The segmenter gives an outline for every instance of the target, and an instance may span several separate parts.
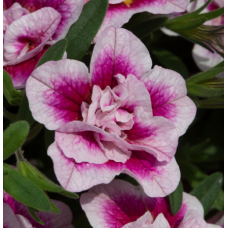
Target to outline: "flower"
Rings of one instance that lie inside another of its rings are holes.
[[[16,89],[24,87],[27,79],[33,70],[34,70],[37,63],[46,50],[55,42],[65,37],[66,34],[71,25],[77,20],[82,10],[84,0],[66,0],[36,1],[28,1],[16,0],[18,1],[3,0],[3,38],[4,42],[3,47],[3,58],[4,62],[3,64],[4,68],[11,76],[14,86]]]
[[[68,206],[63,203],[59,201],[53,200],[51,200],[53,204],[59,208],[61,214],[57,214],[51,211],[49,212],[39,212],[35,214],[44,222],[44,226],[36,222],[30,215],[25,205],[12,198],[11,196],[4,191],[3,192],[3,227],[6,228],[34,228],[32,227],[41,228],[73,228],[73,225],[71,225],[72,217],[73,219],[72,214]]]
[[[163,198],[154,198],[148,197],[140,186],[135,186],[123,180],[113,180],[110,184],[106,185],[102,184],[92,188],[86,193],[82,194],[80,201],[82,208],[85,212],[92,227],[97,228],[113,228],[111,227],[120,228],[198,228],[219,228],[219,226],[208,224],[204,221],[203,216],[204,212],[201,204],[197,198],[186,193],[183,193],[183,199],[181,209],[176,215],[172,215],[169,204],[169,200],[167,197]]]
[[[137,13],[144,12],[149,12],[155,14],[167,14],[175,12],[184,12],[189,4],[190,0],[174,0],[170,1],[166,0],[160,1],[162,0],[124,0],[126,1],[120,0],[109,0],[109,5],[105,18],[101,27],[95,39],[100,35],[100,33],[110,26],[113,26],[117,28],[122,27],[123,24],[127,23],[132,16],[133,15]]]
[[[205,71],[215,66],[219,63],[223,61],[223,59],[219,54],[215,52],[213,53],[201,46],[197,44],[195,44],[193,48],[193,58],[197,66],[203,71]],[[217,31],[220,31],[219,27],[216,31],[212,31],[210,36],[207,38],[212,40],[209,44],[213,49],[217,49],[221,51],[222,53],[224,47],[223,40],[220,39],[223,37],[224,40],[224,32],[221,38],[220,37]],[[224,6],[224,1],[222,0],[214,0],[200,13],[206,13],[215,10]],[[205,22],[205,25],[214,26],[218,26],[224,25],[224,15],[222,15],[212,20]],[[188,11],[191,12],[196,10],[206,3],[206,0],[197,0],[191,3],[190,3],[188,7]],[[223,48],[220,47],[219,43],[223,44]]]
[[[222,227],[223,228],[224,228],[224,212],[222,211],[218,211],[220,212],[217,212],[214,216],[207,220],[208,223],[210,223],[218,225]]]
[[[56,175],[62,186],[69,191],[79,192],[101,183],[108,183],[117,175],[124,172],[136,179],[143,187],[148,195],[155,196],[164,196],[172,192],[178,184],[180,176],[180,172],[174,156],[178,142],[178,137],[184,133],[194,118],[196,111],[194,103],[186,96],[187,92],[184,79],[176,72],[156,66],[151,70],[151,59],[148,51],[141,41],[130,32],[125,29],[110,27],[101,34],[94,48],[90,66],[90,75],[85,64],[75,60],[64,60],[47,62],[35,70],[28,79],[26,86],[26,92],[33,117],[39,122],[43,124],[50,130],[55,130],[55,142],[48,148],[48,155],[52,158]]]

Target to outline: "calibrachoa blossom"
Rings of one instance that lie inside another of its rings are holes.
[[[81,12],[85,0],[57,0],[43,1],[27,0],[29,1],[21,0],[3,0],[3,38],[4,42],[3,47],[3,58],[4,62],[3,64],[4,68],[11,76],[15,88],[23,88],[27,79],[35,67],[37,63],[46,50],[55,42],[65,37],[66,34],[69,28],[78,18]]]
[[[33,116],[36,120],[42,123],[50,130],[55,130],[55,142],[48,148],[48,154],[53,159],[56,176],[63,187],[70,191],[81,191],[101,183],[108,183],[118,174],[125,173],[136,179],[143,187],[146,193],[151,196],[164,196],[172,192],[177,187],[180,177],[180,172],[174,156],[178,142],[178,137],[184,133],[195,116],[196,108],[193,102],[186,96],[187,92],[184,79],[176,72],[156,66],[151,70],[152,62],[148,51],[141,41],[130,32],[124,29],[110,27],[101,34],[94,48],[90,66],[90,75],[87,68],[83,63],[73,60],[61,60],[57,62],[53,61],[46,63],[35,70],[29,78],[26,85],[26,91]]]
[[[197,198],[186,193],[183,193],[183,199],[181,209],[176,215],[172,215],[169,204],[169,200],[167,197],[163,198],[154,198],[148,197],[140,186],[134,186],[127,182],[122,180],[113,180],[110,184],[106,185],[102,184],[94,187],[87,193],[82,194],[80,201],[82,207],[85,212],[92,227],[98,228],[221,228],[220,226],[208,224],[204,221],[203,216],[204,212],[201,204]]]
[[[193,57],[198,67],[203,71],[210,69],[210,68],[215,66],[219,63],[223,61],[223,59],[220,55],[215,52],[213,53],[208,50],[197,44],[195,44],[193,50]],[[224,0],[213,0],[202,12],[202,13],[206,13],[215,10],[219,8],[224,7]],[[196,10],[204,4],[206,3],[206,0],[199,0],[192,2],[188,7],[188,11],[192,12]],[[216,26],[220,25],[224,25],[224,15],[222,15],[212,20],[206,22],[205,25]]]
[[[59,201],[53,200],[51,200],[53,204],[59,208],[61,214],[57,214],[51,211],[49,212],[40,212],[36,213],[39,218],[44,222],[44,226],[36,222],[30,215],[25,205],[17,201],[4,191],[3,192],[3,228],[34,228],[32,227],[39,228],[73,228],[73,225],[71,225],[72,217],[73,219],[72,214],[68,206],[63,203]]]
[[[118,27],[122,27],[123,24],[127,23],[132,16],[133,15],[137,13],[144,12],[149,12],[155,14],[167,14],[175,12],[184,12],[189,4],[190,0],[171,0],[173,1],[165,0],[124,0],[126,1],[118,0],[109,0],[109,5],[105,18],[101,27],[96,37],[98,37],[103,30],[110,26]]]

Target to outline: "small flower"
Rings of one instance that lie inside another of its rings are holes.
[[[73,225],[71,225],[72,217],[73,219],[72,214],[69,207],[63,203],[59,201],[53,200],[51,200],[52,203],[59,208],[61,214],[57,214],[51,211],[49,212],[39,212],[35,214],[44,222],[44,226],[36,222],[30,215],[25,205],[12,198],[11,196],[4,191],[3,192],[3,227],[6,228],[34,228],[32,227],[41,228],[59,228],[57,227],[66,228],[73,228]]]
[[[42,123],[50,130],[55,130],[55,142],[48,148],[48,154],[53,159],[55,172],[60,183],[67,190],[77,192],[85,190],[97,184],[110,182],[115,176],[121,173],[125,173],[136,179],[144,188],[147,194],[154,196],[164,196],[172,192],[178,184],[180,176],[179,169],[174,158],[179,136],[183,134],[195,116],[196,108],[193,102],[186,96],[187,92],[184,79],[176,72],[156,66],[151,70],[151,59],[147,50],[140,40],[130,32],[124,29],[110,27],[103,32],[95,45],[90,65],[90,75],[86,66],[79,61],[69,60],[52,61],[44,64],[33,72],[26,85],[26,91],[33,116],[36,120]]]
[[[124,0],[126,1],[120,0],[109,0],[109,5],[105,18],[101,27],[95,39],[96,40],[103,30],[104,31],[108,26],[113,26],[117,28],[123,26],[123,24],[127,23],[132,16],[133,15],[137,13],[144,12],[149,12],[155,14],[169,14],[175,12],[184,12],[186,9],[190,1],[188,0],[175,0],[171,1],[165,0],[164,1],[158,0]]]
[[[85,212],[92,227],[97,228],[115,227],[116,228],[191,228],[221,228],[220,226],[209,224],[207,224],[203,218],[204,210],[197,198],[186,193],[183,193],[183,198],[182,205],[179,212],[175,215],[172,215],[169,204],[169,200],[167,197],[163,198],[151,198],[146,195],[140,186],[134,186],[127,182],[122,180],[113,180],[110,184],[106,185],[102,184],[94,187],[86,193],[82,194],[80,201],[82,208]]]
[[[35,67],[37,63],[46,50],[55,42],[65,37],[66,34],[69,28],[78,18],[82,9],[84,1],[80,0],[75,1],[71,0],[63,1],[65,0],[58,1],[54,0],[42,2],[38,1],[27,1],[25,2],[20,0],[12,2],[8,0],[4,0],[3,5],[4,10],[3,13],[3,38],[4,42],[3,47],[3,58],[4,62],[3,65],[5,70],[9,73],[12,78],[13,82],[15,88],[24,88],[27,79]]]

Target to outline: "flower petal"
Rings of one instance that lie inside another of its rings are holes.
[[[170,228],[170,225],[162,213],[160,213],[156,218],[153,224],[151,224],[153,225],[147,228]]]
[[[15,89],[20,89],[25,87],[26,82],[28,78],[31,74],[35,68],[35,67],[42,56],[48,49],[49,47],[49,45],[45,45],[42,51],[37,54],[37,55],[30,59],[22,62],[15,65],[6,66],[2,67],[8,72],[12,79],[13,83]]]
[[[101,129],[95,126],[92,126],[84,122],[78,121],[71,121],[57,129],[56,136],[56,141],[65,154],[67,158],[73,158],[77,163],[86,162],[97,164],[102,164],[108,161],[108,158],[118,162],[127,162],[125,161],[131,157],[131,153],[128,149],[128,144],[122,139],[117,135],[112,133],[108,133]],[[108,141],[107,144],[102,143]]]
[[[95,227],[107,228],[106,227],[112,228],[121,227],[125,227],[124,225],[135,221],[139,218],[144,215],[147,210],[142,199],[142,194],[144,194],[139,186],[133,186],[129,183],[125,181],[121,180],[113,180],[110,184],[106,185],[102,184],[94,187],[90,189],[88,193],[82,194],[80,201],[82,208],[85,212],[91,225]],[[150,219],[152,220],[151,214]],[[146,218],[148,215],[146,213]]]
[[[207,224],[204,220],[196,211],[192,210],[189,211],[188,210],[184,218],[178,228],[208,228]]]
[[[144,75],[142,80],[150,94],[153,112],[153,116],[162,116],[170,120],[177,128],[179,135],[184,134],[190,124],[193,120],[195,116],[196,112],[196,107],[194,103],[187,97],[186,98],[187,92],[185,81],[180,74],[176,72],[157,66],[155,66],[148,74]]]
[[[125,173],[136,179],[142,186],[146,194],[152,197],[162,197],[169,194],[175,190],[180,180],[180,173],[179,168],[174,158],[169,163],[163,162],[159,162],[151,155],[143,151],[137,152],[133,152],[131,157],[125,164],[112,161],[109,161],[103,164],[77,163],[72,159],[66,157],[61,150],[55,141],[48,149],[48,155],[53,159],[55,173],[60,184],[66,189],[73,192],[79,192],[101,183],[109,183],[117,175],[121,173]]]
[[[35,12],[34,13],[25,15],[19,19],[15,21],[10,25],[5,34],[4,41],[4,52],[5,50],[4,56],[7,61],[8,59],[7,65],[13,65],[29,59],[39,53],[43,48],[46,43],[51,37],[55,31],[61,19],[61,15],[57,11],[50,7],[46,7]]]
[[[127,140],[131,145],[131,150],[144,150],[153,155],[160,161],[170,161],[176,152],[176,150],[178,143],[178,138],[179,136],[177,130],[173,124],[165,118],[157,116],[152,118],[140,108],[135,110],[134,117],[134,124],[131,130],[125,131],[127,135]]]
[[[220,55],[215,52],[213,53],[208,50],[197,44],[195,44],[193,49],[192,54],[194,60],[197,66],[198,66],[200,70],[205,71],[215,66],[221,62],[223,61],[223,59]]]
[[[163,1],[157,0],[127,0],[118,3],[116,0],[116,4],[112,4],[115,2],[109,2],[109,7],[102,25],[95,39],[96,42],[97,38],[98,37],[99,37],[101,32],[105,30],[108,26],[113,26],[117,28],[122,27],[123,24],[127,23],[132,16],[133,15],[137,13],[144,12],[146,11],[155,14],[167,14],[177,12],[184,12],[186,9],[190,1],[188,0],[173,0],[171,1],[167,0]]]
[[[121,74],[126,77],[128,74],[132,74],[139,78],[145,73],[151,69],[152,62],[148,51],[142,42],[135,36],[130,32],[124,29],[111,27],[104,31],[99,37],[97,44],[95,45],[91,61],[90,67],[92,82],[94,84],[99,85],[102,90],[109,86],[112,88],[118,84],[114,76],[118,74]]]
[[[74,60],[64,59],[66,60],[54,61],[50,61],[42,65],[35,70],[29,78],[26,85],[26,90],[27,96],[29,101],[30,109],[34,118],[39,122],[45,125],[48,129],[53,130],[57,129],[60,125],[68,122],[74,120],[82,118],[81,113],[81,105],[83,101],[87,101],[90,97],[89,98],[90,89],[90,85],[88,73],[88,70],[84,64],[80,62]]]

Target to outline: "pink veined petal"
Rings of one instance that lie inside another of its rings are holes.
[[[17,228],[15,227],[21,228],[20,224],[15,215],[14,214],[13,210],[11,208],[7,203],[3,203],[3,228]]]
[[[215,53],[217,52],[212,53],[206,49],[199,45],[195,44],[192,53],[193,59],[194,59],[196,64],[199,68],[200,70],[205,71],[215,66],[224,60],[223,59],[219,54]]]
[[[176,189],[180,179],[180,173],[179,168],[174,158],[169,163],[163,162],[158,162],[155,157],[143,151],[137,152],[133,152],[131,157],[125,164],[113,161],[109,161],[103,164],[81,163],[77,163],[72,159],[65,156],[55,141],[48,149],[48,155],[53,159],[55,173],[60,184],[66,189],[73,192],[79,192],[101,183],[109,183],[117,175],[121,173],[125,173],[133,177],[140,183],[146,194],[152,197],[162,197],[168,195]]]
[[[130,112],[133,113],[135,108],[140,107],[142,107],[146,113],[147,112],[152,118],[152,110],[150,98],[150,95],[147,90],[144,84],[144,83],[139,80],[133,75],[132,74],[128,75],[127,76],[125,80],[125,77],[122,75],[118,74],[115,78],[116,78],[120,85],[122,85],[127,89],[128,93],[128,97],[121,102],[121,107]],[[137,94],[136,92],[137,90]]]
[[[14,88],[16,89],[20,89],[25,87],[26,82],[28,78],[31,74],[35,68],[35,67],[42,56],[48,49],[49,47],[49,45],[45,45],[42,51],[37,54],[37,55],[30,59],[22,62],[15,65],[7,66],[3,67],[3,69],[7,71],[11,77],[13,82]]]
[[[15,216],[18,221],[20,225],[20,228],[33,228],[33,227],[30,222],[29,222],[27,218],[26,218],[21,215],[15,215]],[[17,227],[16,225],[15,227]]]
[[[127,224],[122,228],[151,228],[154,226],[150,223],[152,223],[153,219],[150,212],[148,210],[146,213],[135,221]],[[156,226],[156,228],[160,228],[158,227]],[[164,228],[166,227],[161,227]]]
[[[224,228],[224,226],[222,226],[211,224],[207,224],[207,228]]]
[[[29,78],[26,85],[26,93],[29,101],[30,109],[34,118],[39,122],[45,125],[49,130],[56,130],[60,125],[77,119],[81,119],[81,103],[90,99],[90,85],[87,67],[82,62],[66,59],[65,60],[55,61],[50,61],[35,69]]]
[[[156,218],[153,224],[149,227],[147,228],[170,228],[170,226],[168,222],[162,213],[160,213]]]
[[[188,0],[167,0],[163,1],[157,0],[126,0],[115,4],[114,3],[109,1],[109,7],[102,25],[97,35],[96,36],[95,41],[97,41],[97,39],[100,35],[102,31],[104,31],[107,27],[112,26],[116,27],[117,28],[128,22],[132,15],[142,12],[146,11],[155,14],[167,14],[175,12],[184,12],[186,9],[190,1]]]
[[[56,141],[62,150],[66,157],[74,159],[77,163],[86,162],[97,164],[102,164],[108,161],[108,158],[118,162],[126,162],[126,160],[130,158],[132,152],[128,150],[128,144],[122,139],[117,135],[112,133],[108,133],[101,129],[95,126],[91,126],[91,125],[84,122],[78,121],[71,121],[57,129],[56,136]]]
[[[144,215],[147,210],[142,199],[142,194],[144,194],[139,186],[133,186],[129,183],[125,181],[121,180],[113,180],[110,184],[106,185],[102,184],[94,187],[89,190],[88,193],[82,194],[80,201],[82,208],[85,212],[91,225],[94,227],[109,228],[120,228],[125,227],[124,225],[135,221],[139,218]]]
[[[64,38],[68,31],[70,27],[78,18],[82,10],[84,4],[84,0],[53,0],[49,1],[25,0],[4,0],[3,2],[3,6],[4,10],[9,8],[14,2],[18,2],[24,8],[28,9],[31,13],[45,7],[51,7],[57,11],[61,14],[61,20],[55,32],[52,37],[54,40],[58,40]]]
[[[193,210],[188,210],[186,214],[180,225],[179,224],[178,228],[208,228],[207,224],[204,220],[197,212]]]
[[[61,19],[61,15],[57,11],[49,7],[47,7],[30,14],[28,14],[15,21],[10,25],[5,34],[4,41],[4,57],[8,60],[7,65],[14,65],[23,61],[30,59],[41,51],[46,43],[51,37],[55,31]]]
[[[155,66],[152,70],[145,75],[142,80],[144,83],[150,95],[153,113],[154,116],[162,116],[170,120],[177,128],[179,135],[184,134],[190,124],[193,120],[195,116],[196,111],[196,107],[194,103],[187,97],[186,98],[187,92],[185,81],[181,75],[176,72],[157,66]]]
[[[15,210],[14,199],[11,197],[13,196],[11,196],[3,190],[3,202],[9,205],[14,212]]]
[[[118,74],[122,74],[123,76],[127,77],[128,74],[132,74],[139,78],[144,74],[151,69],[152,62],[148,51],[142,42],[135,36],[130,32],[124,29],[118,28],[110,27],[103,32],[99,37],[97,44],[95,45],[91,61],[90,67],[92,83],[94,85],[98,85],[102,90],[109,86],[112,88],[117,85],[116,78],[113,77]]]
[[[176,152],[176,150],[178,143],[178,138],[179,136],[177,130],[173,124],[169,121],[163,117],[156,116],[152,118],[140,108],[135,110],[134,115],[134,124],[131,130],[125,131],[127,135],[127,140],[131,145],[131,150],[144,150],[153,155],[160,161],[170,161]]]

